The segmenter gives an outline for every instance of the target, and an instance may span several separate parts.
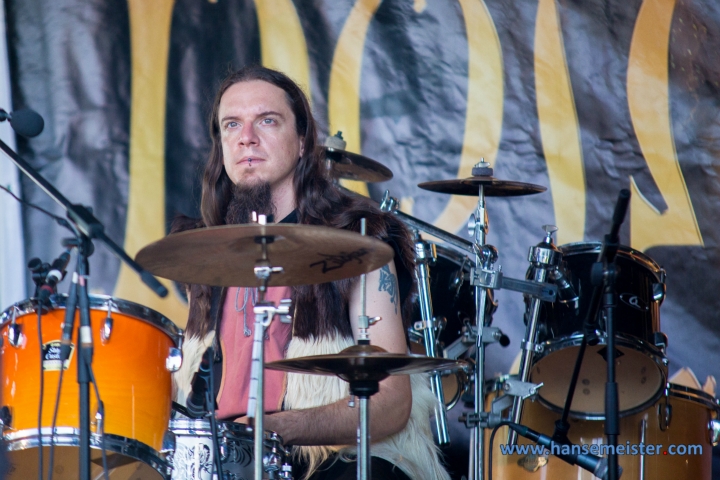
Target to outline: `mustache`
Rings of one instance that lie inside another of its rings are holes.
[[[269,182],[262,183],[248,186],[246,185],[234,185],[232,193],[233,195],[228,205],[225,217],[225,223],[229,225],[250,223],[252,218],[252,212],[256,212],[259,215],[265,215],[270,219],[275,216],[276,210],[272,200],[271,186]]]

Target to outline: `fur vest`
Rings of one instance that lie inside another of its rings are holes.
[[[371,455],[385,459],[398,467],[412,479],[423,480],[451,480],[439,461],[439,450],[434,442],[430,426],[430,419],[437,401],[431,391],[427,375],[411,375],[412,405],[410,417],[404,429],[399,432],[371,445]],[[284,403],[284,409],[309,408],[329,404],[349,396],[349,385],[338,377],[316,375],[288,374]],[[187,338],[183,345],[183,363],[181,369],[173,375],[176,402],[183,404],[189,393],[192,376],[199,366],[202,354],[213,342],[215,334],[212,332],[203,338]],[[331,338],[305,340],[295,337],[290,341],[286,357],[293,358],[313,355],[334,354],[353,344],[353,338],[336,336]],[[293,446],[293,455],[308,465],[307,477],[324,461],[337,452],[342,457],[354,459],[356,452],[356,445],[336,446]]]

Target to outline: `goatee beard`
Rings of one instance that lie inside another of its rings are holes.
[[[275,215],[275,207],[272,201],[271,187],[268,181],[260,184],[250,186],[242,185],[234,185],[233,190],[233,196],[229,203],[225,217],[225,223],[229,225],[234,224],[247,224],[252,222],[252,212],[256,212],[259,215],[266,215],[269,223]]]

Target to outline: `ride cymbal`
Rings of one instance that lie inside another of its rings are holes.
[[[390,246],[373,237],[363,236],[354,232],[327,227],[289,224],[249,224],[223,226],[198,229],[170,235],[143,248],[136,256],[136,261],[147,270],[158,276],[180,282],[216,286],[232,286],[257,287],[261,285],[254,271],[255,263],[262,258],[262,240],[267,240],[267,266],[282,267],[282,272],[271,274],[268,286],[288,286],[323,283],[356,276],[378,269],[390,261],[394,254]]]

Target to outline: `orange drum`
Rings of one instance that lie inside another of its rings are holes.
[[[618,444],[632,447],[636,445],[654,446],[652,454],[640,455],[627,454],[617,456],[624,480],[671,480],[682,479],[711,480],[712,446],[718,439],[717,418],[719,410],[718,401],[704,392],[677,385],[671,383],[657,402],[642,412],[621,417]],[[507,443],[507,427],[502,427],[495,436],[493,451],[493,480],[592,480],[596,478],[590,473],[553,456],[527,454],[502,455],[499,445]],[[559,419],[560,415],[546,408],[540,402],[525,400],[522,424],[551,437],[554,429],[554,422]],[[569,440],[576,445],[606,444],[603,421],[576,419],[570,417]],[[518,438],[519,445],[529,445],[529,440]],[[489,397],[486,407],[491,406]]]
[[[100,446],[104,443],[111,476],[114,480],[142,478],[163,478],[167,476],[167,464],[160,454],[171,413],[171,372],[179,368],[181,361],[180,344],[183,333],[171,321],[154,311],[134,303],[105,296],[90,296],[91,318],[94,352],[92,367],[104,410],[104,417],[99,417],[97,397],[92,384],[90,390],[92,476],[97,479],[102,470]],[[37,475],[39,442],[37,433],[40,386],[41,351],[38,340],[38,315],[35,301],[28,300],[9,307],[0,317],[3,411],[8,414],[3,420],[3,435],[8,447],[8,456],[13,468],[8,478],[31,478]],[[54,440],[55,447],[54,478],[60,480],[77,478],[79,458],[79,395],[75,346],[79,324],[79,311],[76,315],[72,354],[65,363]],[[66,295],[52,296],[52,305],[41,317],[42,339],[42,368],[44,376],[44,391],[41,420],[44,469],[48,468],[52,421],[60,371],[59,349],[65,312]]]

